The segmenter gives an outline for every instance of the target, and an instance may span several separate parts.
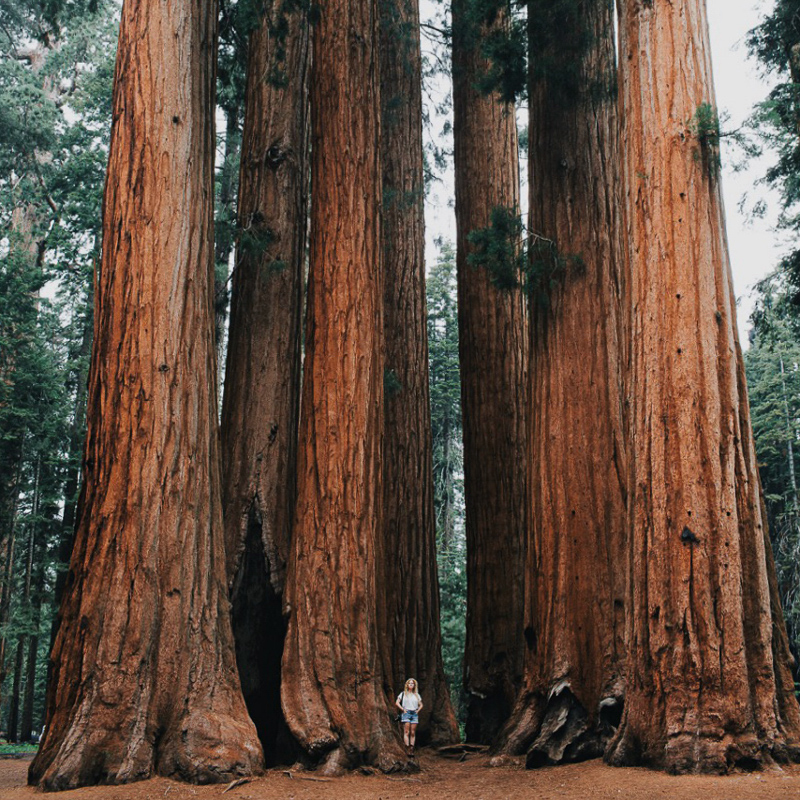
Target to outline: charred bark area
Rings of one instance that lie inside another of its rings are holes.
[[[263,746],[267,766],[282,763],[291,763],[297,755],[297,747],[289,732],[283,716],[280,701],[281,660],[286,627],[282,606],[282,597],[274,588],[269,579],[269,571],[262,541],[262,525],[254,518],[249,526],[238,571],[231,590],[232,612],[231,619],[236,648],[236,658],[244,699]]]
[[[186,6],[126,0],[123,7],[114,85],[112,134],[103,211],[103,259],[96,281],[95,331],[88,394],[88,433],[74,547],[53,653],[44,738],[28,778],[49,791],[89,784],[131,782],[158,774],[200,783],[224,781],[259,770],[264,761],[254,725],[248,717],[236,671],[226,580],[221,507],[213,329],[213,242],[214,64],[217,10],[215,3]]]
[[[621,193],[618,171],[618,128],[614,86],[615,62],[612,6],[604,0],[578,2],[568,17],[530,19],[532,43],[535,36],[549,44],[531,55],[530,126],[530,213],[532,282],[530,341],[530,421],[528,458],[531,472],[530,524],[525,575],[526,648],[524,690],[500,739],[501,751],[528,752],[528,767],[599,757],[613,732],[601,710],[620,704],[623,691],[627,471],[624,417],[626,353],[623,303],[626,285],[619,242]],[[548,65],[547,77],[541,78],[541,61]]]
[[[384,358],[383,279],[381,248],[380,92],[378,54],[378,15],[375,0],[332,0],[321,7],[314,31],[311,89],[312,124],[311,241],[306,340],[298,472],[298,499],[287,578],[288,628],[282,666],[282,704],[289,727],[307,755],[330,773],[370,763],[387,772],[403,767],[403,755],[386,706],[377,599],[382,555],[382,463]]]
[[[492,209],[499,207],[518,213],[519,203],[518,146],[514,106],[478,92],[474,86],[486,64],[479,54],[478,37],[464,0],[453,3],[453,76],[455,196],[456,202],[459,339],[463,423],[467,556],[467,624],[464,669],[465,688],[470,695],[467,734],[469,741],[492,743],[514,703],[522,675],[523,568],[526,524],[526,447],[527,321],[523,291],[503,292],[492,285],[487,271],[474,269],[467,261],[472,247],[467,239],[471,232],[490,227]]]
[[[530,769],[568,763],[575,763],[601,757],[620,723],[623,702],[612,698],[604,700],[595,716],[590,714],[567,686],[555,687],[554,692],[546,702],[541,704],[540,721],[536,729],[536,737],[526,748],[526,767]]]
[[[465,727],[465,736],[467,742],[492,743],[507,721],[512,711],[512,706],[509,701],[509,695],[514,687],[504,686],[485,695],[477,692],[474,688],[470,690],[468,702],[467,719]]]
[[[381,58],[382,142],[385,371],[392,381],[384,405],[383,488],[383,579],[378,598],[386,674],[386,693],[392,707],[407,678],[415,677],[425,700],[417,737],[418,743],[446,744],[458,740],[458,729],[442,665],[435,519],[434,515],[424,247],[424,188],[422,134],[422,87],[418,3],[414,0],[383,0],[380,4]]]
[[[279,1],[267,10],[273,25],[286,25],[279,62],[266,17],[249,39],[245,111],[240,172],[236,265],[232,283],[231,317],[221,426],[226,559],[238,663],[245,698],[270,764],[294,757],[280,705],[281,658],[286,627],[281,615],[296,493],[296,473],[300,386],[300,352],[308,194],[308,99],[309,25],[301,9],[290,11]],[[280,70],[287,78],[283,82],[275,77]]]
[[[736,319],[713,130],[700,124],[715,108],[705,4],[697,0],[676,4],[663,0],[628,2],[621,5],[621,81],[626,249],[632,260],[632,477],[627,685],[624,718],[606,757],[613,765],[644,764],[672,772],[726,772],[736,767],[749,768],[800,757],[800,712],[792,692],[785,629],[776,592],[760,489]]]

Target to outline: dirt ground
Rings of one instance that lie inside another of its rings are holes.
[[[800,798],[800,767],[724,777],[689,776],[677,778],[643,769],[615,769],[604,765],[601,761],[529,771],[518,765],[490,767],[486,756],[469,754],[464,761],[445,759],[431,752],[421,751],[419,758],[421,770],[418,775],[394,776],[353,774],[343,778],[320,778],[313,773],[270,770],[265,776],[231,788],[223,795],[228,800],[402,800],[419,798],[433,800],[483,800],[571,798],[646,800],[665,798],[672,800],[772,800],[776,798]],[[122,786],[103,786],[60,793],[59,800],[207,800],[222,797],[227,786],[192,786],[161,779]],[[25,785],[29,759],[2,759],[0,763],[0,800],[31,800],[42,797],[40,792]]]
[[[647,800],[665,798],[672,800],[770,800],[781,798],[800,800],[800,767],[758,773],[716,777],[695,776],[673,777],[642,769],[615,769],[596,761],[582,764],[528,771],[517,765],[490,767],[486,756],[469,754],[463,762],[443,758],[431,752],[421,751],[419,758],[421,773],[412,776],[354,775],[333,779],[322,779],[311,773],[295,772],[291,776],[282,770],[271,770],[265,776],[232,788],[223,795],[226,785],[191,786],[162,779],[116,787],[95,787],[60,793],[59,800],[196,800],[224,797],[228,800],[401,800],[417,798],[435,800],[483,800],[572,798]],[[0,800],[32,800],[43,795],[36,790],[25,785],[29,759],[0,759]]]

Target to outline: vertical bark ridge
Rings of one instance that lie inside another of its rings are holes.
[[[387,714],[379,636],[376,575],[381,565],[382,501],[383,341],[384,337],[381,241],[380,103],[377,8],[374,0],[332,0],[323,7],[314,29],[311,87],[312,129],[312,187],[311,242],[306,341],[298,471],[298,498],[287,580],[288,628],[283,659],[282,704],[290,729],[308,755],[331,772],[369,762],[387,771],[401,767],[401,750]]]
[[[239,241],[232,285],[231,318],[222,419],[223,497],[228,582],[232,593],[234,635],[244,694],[269,760],[292,757],[280,705],[280,661],[285,631],[282,603],[296,493],[296,471],[300,389],[300,352],[308,196],[308,141],[309,131],[308,76],[310,48],[308,19],[302,11],[286,11],[278,1],[268,13],[274,26],[282,13],[287,24],[281,63],[276,61],[273,35],[266,17],[250,36],[238,210]],[[285,83],[277,79],[279,71],[287,78]]]
[[[247,715],[236,673],[226,587],[219,476],[212,303],[213,251],[214,56],[216,47],[216,3],[185,8],[126,0],[123,8],[115,80],[111,145],[103,215],[103,260],[96,282],[95,332],[89,387],[89,428],[74,550],[53,653],[45,736],[28,778],[46,789],[64,789],[86,784],[128,782],[159,774],[197,782],[221,781],[259,769],[263,758],[254,727]]]
[[[720,772],[799,756],[800,714],[790,691],[785,630],[775,593],[738,337],[712,121],[704,130],[703,106],[714,109],[705,2],[694,0],[676,5],[662,0],[626,2],[621,6],[621,88],[627,248],[633,265],[631,290],[633,314],[632,384],[636,390],[632,415],[632,525],[630,543],[629,675],[624,720],[607,756],[615,764],[643,763],[675,772],[699,771]]]
[[[422,133],[422,89],[418,2],[414,0],[381,0],[381,59],[384,303],[385,365],[388,389],[384,404],[383,503],[384,577],[378,600],[386,663],[387,696],[393,701],[409,676],[417,680],[425,700],[417,739],[442,744],[458,740],[458,730],[442,665],[435,519],[434,515],[424,247],[424,190]]]
[[[519,172],[516,123],[513,104],[502,103],[496,95],[481,96],[474,84],[487,65],[478,52],[476,35],[464,0],[453,5],[453,83],[459,339],[462,395],[467,554],[467,626],[464,668],[465,686],[470,695],[466,734],[471,741],[491,742],[510,713],[520,683],[522,666],[523,566],[526,517],[526,483],[525,430],[527,366],[527,337],[525,301],[521,289],[504,294],[493,286],[486,271],[473,269],[467,261],[471,248],[467,238],[472,231],[489,227],[493,208],[519,209]]]
[[[533,80],[530,95],[530,231],[551,241],[554,253],[541,241],[534,256],[559,259],[532,298],[530,337],[530,407],[535,410],[529,429],[531,483],[530,524],[525,575],[526,594],[525,625],[526,648],[524,686],[512,718],[501,736],[500,750],[528,753],[529,767],[601,756],[621,709],[623,691],[626,500],[627,496],[623,410],[624,341],[622,260],[618,243],[620,186],[616,165],[618,134],[613,80],[615,63],[612,7],[604,0],[587,0],[578,5],[570,27],[554,32],[553,52],[531,54],[556,65],[549,79]],[[580,58],[580,84],[566,97],[558,76]],[[577,45],[572,41],[586,33],[589,44]]]

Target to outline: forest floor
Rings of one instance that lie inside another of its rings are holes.
[[[60,793],[59,800],[188,800],[209,800],[214,797],[229,800],[413,800],[482,800],[580,798],[596,800],[659,800],[773,800],[777,798],[800,798],[800,767],[756,773],[737,774],[725,777],[690,776],[674,777],[642,769],[607,767],[600,761],[529,771],[518,765],[490,768],[487,756],[470,754],[463,762],[447,759],[423,750],[419,757],[421,771],[418,775],[392,776],[355,774],[336,779],[323,779],[311,773],[270,770],[266,775],[225,791],[226,785],[194,786],[158,779],[124,786],[87,788]],[[0,800],[32,800],[43,797],[41,793],[25,785],[29,759],[2,759],[0,763]]]

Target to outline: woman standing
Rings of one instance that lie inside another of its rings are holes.
[[[401,713],[401,720],[404,730],[404,739],[408,756],[414,757],[415,736],[420,714],[423,707],[422,699],[418,691],[416,679],[410,678],[406,681],[403,692],[396,698],[396,706]]]

